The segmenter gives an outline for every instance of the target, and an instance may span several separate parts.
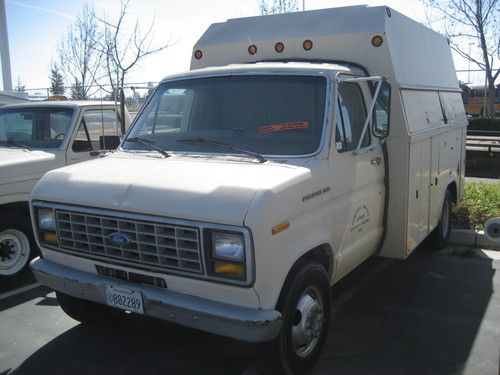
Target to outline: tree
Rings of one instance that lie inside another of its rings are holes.
[[[98,88],[93,89],[93,85],[99,81],[102,77],[102,65],[104,57],[97,45],[99,39],[103,37],[99,30],[99,26],[94,16],[94,9],[85,3],[81,13],[70,26],[66,34],[61,41],[58,47],[58,50],[61,68],[68,81],[74,82],[73,87],[77,82],[79,83],[81,99],[85,99],[97,92]]]
[[[86,99],[86,98],[83,85],[82,86],[81,82],[77,79],[76,78],[70,89],[71,99],[74,100],[81,100]]]
[[[57,64],[53,63],[51,67],[51,73],[49,78],[50,78],[51,83],[50,90],[51,94],[56,95],[64,95],[65,91],[64,82],[63,76]]]
[[[25,92],[25,86],[22,82],[19,76],[17,78],[17,82],[14,91],[19,92]]]
[[[149,97],[154,91],[155,86],[154,86],[152,82],[148,82],[147,87],[147,93],[145,97],[145,98],[149,98]]]
[[[499,5],[498,0],[420,0],[429,8],[428,19],[429,26],[448,37],[451,48],[464,58],[477,65],[480,69],[485,71],[488,89],[488,98],[487,107],[484,113],[487,117],[493,117],[495,113],[494,109],[495,93],[495,80],[499,77],[500,67],[494,68],[494,63],[498,64],[500,48]],[[471,46],[478,46],[472,50]]]
[[[297,0],[272,0],[271,4],[268,3],[268,0],[261,0],[259,7],[261,15],[266,15],[286,13],[294,12],[298,11]]]
[[[169,46],[168,43],[153,47],[153,36],[152,32],[154,24],[154,18],[144,34],[141,32],[139,22],[136,21],[134,27],[130,28],[125,27],[127,12],[129,1],[121,2],[120,12],[115,22],[108,20],[106,16],[100,17],[94,13],[94,18],[100,22],[104,30],[104,37],[97,43],[104,57],[105,63],[105,68],[112,91],[113,95],[117,88],[123,88],[128,73],[136,67],[139,62],[148,56],[163,50]]]

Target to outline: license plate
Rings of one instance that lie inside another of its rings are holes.
[[[144,310],[142,296],[140,291],[133,289],[119,286],[115,285],[106,285],[106,300],[108,305],[114,307],[133,312],[141,314],[144,314]]]

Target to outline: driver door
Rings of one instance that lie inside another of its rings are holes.
[[[120,135],[120,123],[113,107],[108,109],[86,109],[80,119],[78,127],[74,137],[68,146],[67,155],[67,164],[69,165],[88,160],[97,157],[90,155],[92,151],[106,150],[115,149],[117,146],[116,142],[112,142],[112,138]]]

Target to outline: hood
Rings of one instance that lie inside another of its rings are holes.
[[[49,152],[37,150],[31,150],[19,148],[14,148],[0,147],[0,183],[6,182],[8,180],[23,178],[37,178],[51,168],[55,168],[54,161],[56,158],[55,154]]]
[[[32,200],[41,200],[85,206],[156,215],[175,218],[232,225],[242,225],[247,211],[257,190],[268,189],[299,179],[304,179],[310,176],[309,170],[303,167],[269,162],[262,164],[256,162],[197,159],[176,156],[166,158],[119,153],[100,159],[48,172],[39,182],[32,193]]]

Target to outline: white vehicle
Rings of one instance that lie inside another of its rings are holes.
[[[53,102],[24,103],[0,107],[0,276],[10,276],[18,273],[26,267],[30,258],[35,254],[37,249],[33,236],[29,214],[29,199],[31,191],[41,176],[49,170],[91,159],[99,154],[96,150],[116,148],[119,143],[120,125],[115,114],[115,104],[110,102]],[[125,112],[125,123],[127,127],[130,123],[129,112]]]
[[[466,119],[447,39],[388,8],[361,6],[230,20],[210,27],[193,48],[192,71],[165,78],[140,112],[118,151],[99,160],[50,172],[42,178],[32,193],[33,224],[43,255],[31,263],[38,281],[55,289],[62,308],[79,322],[101,322],[123,309],[242,340],[260,343],[273,365],[286,372],[303,372],[311,369],[319,355],[328,330],[331,303],[330,287],[372,254],[404,259],[430,234],[436,247],[443,247],[448,239],[451,204],[461,198],[464,178],[464,143]]]

